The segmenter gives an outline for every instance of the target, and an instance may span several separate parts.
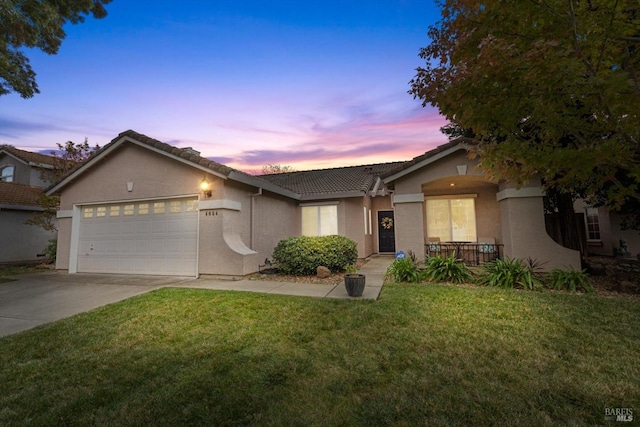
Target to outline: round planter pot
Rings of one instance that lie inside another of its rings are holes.
[[[361,274],[346,274],[344,279],[345,283],[346,290],[349,296],[354,297],[358,297],[362,296],[365,286],[366,275]]]

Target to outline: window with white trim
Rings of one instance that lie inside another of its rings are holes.
[[[601,239],[599,220],[598,209],[593,207],[586,207],[584,212],[585,218],[585,222],[587,237],[587,241],[600,241]]]
[[[475,209],[475,202],[473,198],[435,198],[426,200],[427,233],[430,238],[438,237],[442,241],[475,242],[477,239]]]
[[[13,182],[14,180],[15,167],[12,165],[8,165],[3,167],[0,169],[0,182]]]
[[[321,236],[338,234],[337,213],[337,205],[322,205],[318,206],[302,206],[302,235],[307,236]]]

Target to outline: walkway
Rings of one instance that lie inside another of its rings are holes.
[[[389,255],[373,255],[368,261],[358,272],[366,275],[366,284],[362,297],[349,297],[343,282],[336,285],[280,282],[276,281],[243,279],[237,281],[213,279],[201,279],[178,283],[170,286],[177,287],[242,291],[301,296],[333,298],[338,299],[350,299],[354,300],[363,299],[377,299],[383,286],[386,270],[394,258]]]

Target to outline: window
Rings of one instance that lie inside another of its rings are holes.
[[[193,212],[198,210],[198,200],[189,200],[188,199],[186,208],[187,212]]]
[[[364,234],[366,235],[368,232],[369,227],[368,226],[368,222],[367,207],[363,207],[364,221]]]
[[[106,207],[97,207],[96,212],[96,217],[105,217],[106,215]]]
[[[129,216],[134,215],[134,206],[133,204],[123,205],[123,215],[125,216]]]
[[[307,236],[321,236],[338,234],[337,217],[337,205],[324,205],[320,206],[302,206],[302,235]]]
[[[155,202],[153,206],[153,213],[156,214],[161,214],[165,213],[165,203],[163,202]]]
[[[476,241],[475,203],[473,198],[447,199],[439,199],[427,199],[426,204],[427,228],[428,237],[433,238],[438,237],[442,241]]]
[[[182,202],[180,201],[171,201],[170,204],[170,213],[181,213],[182,211]]]
[[[149,204],[147,203],[140,203],[138,206],[138,215],[147,215],[149,212]]]
[[[585,220],[587,236],[587,241],[600,241],[601,237],[599,225],[599,221],[598,208],[588,207],[585,210]]]
[[[86,218],[92,218],[93,216],[93,208],[91,207],[87,207],[83,208],[83,217]]]
[[[7,165],[9,166],[5,166],[0,169],[0,182],[13,182],[14,180],[14,175],[15,167],[11,165]]]
[[[119,216],[120,214],[120,206],[111,206],[110,208],[110,212],[109,216],[112,217]]]

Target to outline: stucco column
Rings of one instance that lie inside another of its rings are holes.
[[[246,246],[242,239],[236,230],[240,225],[241,220],[238,214],[241,209],[241,204],[230,199],[215,200],[199,201],[199,211],[198,273],[202,275],[241,276],[257,271],[258,267],[257,253]]]
[[[546,232],[543,203],[543,193],[538,179],[519,189],[510,184],[500,184],[500,190],[496,196],[500,206],[501,222],[505,256],[510,258],[533,259],[543,264],[542,269],[547,271],[556,268],[566,269],[572,267],[579,270],[581,266],[580,252],[566,248],[555,242]]]
[[[412,251],[420,260],[424,258],[424,214],[424,196],[421,192],[416,194],[409,194],[395,195],[393,198],[395,226],[395,240],[396,250],[407,252]]]

